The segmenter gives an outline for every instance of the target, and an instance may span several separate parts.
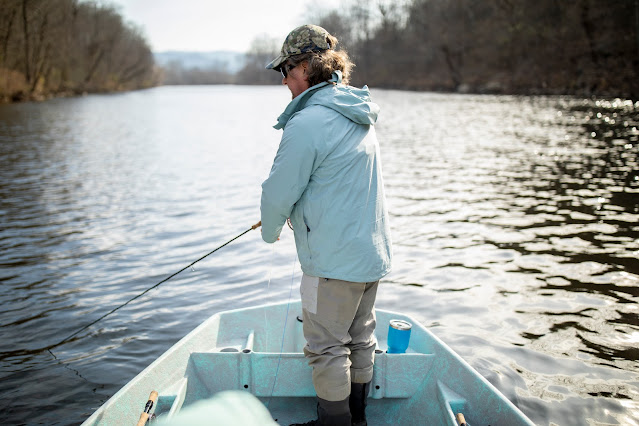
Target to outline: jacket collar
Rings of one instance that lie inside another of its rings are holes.
[[[292,115],[301,110],[305,107],[308,100],[315,92],[327,86],[335,84],[340,84],[342,80],[342,74],[340,70],[337,70],[332,73],[331,79],[325,82],[320,83],[307,89],[289,103],[282,114],[278,117],[276,125],[272,126],[276,129],[283,129],[288,121],[292,116]]]

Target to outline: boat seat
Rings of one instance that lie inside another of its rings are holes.
[[[303,353],[282,353],[273,353],[255,352],[249,349],[243,351],[225,352],[226,351],[192,353],[188,365],[211,394],[224,390],[245,389],[258,397],[314,397],[315,393],[311,377],[311,370]],[[419,353],[389,354],[377,350],[370,396],[375,399],[388,398],[411,398],[427,377],[435,355]]]

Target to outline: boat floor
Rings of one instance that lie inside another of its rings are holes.
[[[303,423],[312,420],[317,419],[317,400],[313,397],[280,397],[269,400],[268,398],[259,398],[269,411],[277,424],[287,426],[294,423]],[[388,409],[397,408],[394,401],[386,399],[381,399],[377,400],[368,398],[366,411],[367,415],[367,424],[371,426],[398,424],[394,421],[389,423]],[[402,425],[409,425],[403,421]]]
[[[308,397],[281,397],[277,398],[259,398],[269,411],[275,422],[281,425],[289,425],[293,423],[303,423],[317,418],[317,402],[316,398]]]

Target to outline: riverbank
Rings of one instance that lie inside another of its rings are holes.
[[[464,84],[454,87],[447,85],[434,85],[427,88],[419,87],[392,85],[371,86],[377,89],[400,90],[408,92],[426,92],[446,94],[504,95],[527,96],[565,96],[581,98],[604,99],[624,99],[636,102],[639,98],[631,93],[609,89],[600,91],[584,88],[578,90],[563,88],[533,87],[521,87],[513,89],[497,82],[488,82],[490,83],[476,85]],[[37,92],[29,94],[22,91],[18,91],[11,94],[0,95],[0,104],[8,104],[33,101],[34,102],[41,102],[56,98],[64,98],[84,96],[95,94],[120,93],[163,86],[165,84],[158,83],[150,86],[131,89],[90,91],[84,90],[64,90],[56,92]],[[218,84],[190,85],[186,84],[178,86],[214,86]],[[236,85],[227,82],[219,84],[225,85]],[[236,84],[240,87],[245,84]]]
[[[97,91],[71,90],[67,90],[63,91],[46,93],[40,92],[33,93],[17,92],[0,97],[0,104],[10,104],[26,102],[42,102],[58,98],[69,98],[86,96],[94,94],[99,94],[122,93],[139,90],[145,90],[156,86],[150,86],[148,87],[108,91],[107,90]]]
[[[75,87],[69,87],[69,85],[60,83],[54,87],[49,87],[44,84],[44,80],[37,83],[32,87],[28,84],[24,74],[17,71],[0,68],[0,104],[8,104],[33,101],[34,102],[40,102],[56,98],[66,98],[84,96],[92,94],[120,93],[135,90],[141,90],[158,86],[160,79],[160,70],[155,69],[148,80],[138,85],[124,85],[112,83],[103,87],[97,87],[90,85],[82,85]]]

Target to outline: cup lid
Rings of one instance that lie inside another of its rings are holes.
[[[412,328],[412,324],[410,322],[398,319],[392,319],[394,320],[390,320],[390,326],[393,328],[400,330],[409,330]]]

